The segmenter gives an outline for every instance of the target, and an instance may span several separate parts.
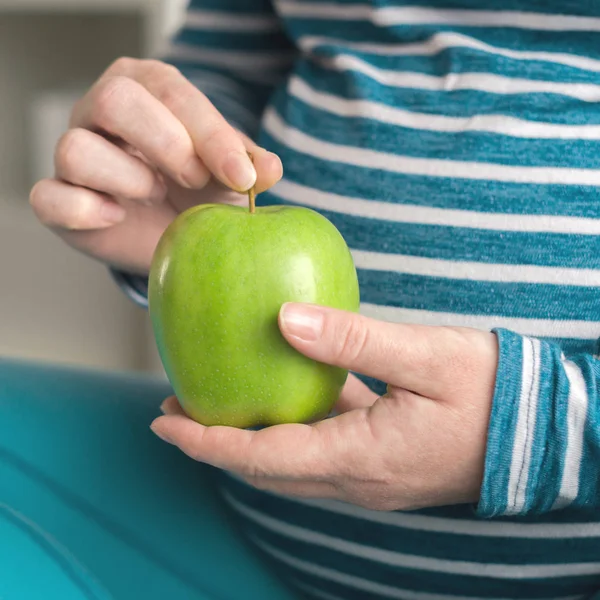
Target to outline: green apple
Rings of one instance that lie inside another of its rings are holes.
[[[341,234],[330,221],[315,211],[301,207],[281,206],[255,207],[252,195],[249,209],[240,206],[213,204],[196,206],[181,214],[165,231],[156,249],[149,278],[149,309],[157,345],[166,373],[184,411],[193,419],[205,425],[226,425],[244,428],[291,422],[312,422],[326,416],[332,408],[347,378],[347,371],[309,359],[292,348],[281,335],[278,325],[278,313],[283,303],[291,301],[317,304],[356,312],[359,307],[359,288],[352,256]]]

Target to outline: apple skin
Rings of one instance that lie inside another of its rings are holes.
[[[277,206],[258,207],[254,213],[240,206],[209,204],[194,207],[179,215],[165,231],[156,249],[149,278],[149,310],[159,353],[167,375],[183,409],[189,417],[207,426],[224,425],[247,428],[294,422],[312,422],[324,418],[332,409],[348,376],[347,370],[317,362],[302,355],[287,343],[278,328],[278,314],[283,303],[292,301],[317,304],[355,312],[359,310],[359,286],[352,256],[341,234],[329,220],[315,211],[303,207]]]

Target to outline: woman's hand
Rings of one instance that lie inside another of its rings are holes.
[[[159,61],[122,58],[112,64],[74,108],[69,129],[58,143],[55,154],[55,178],[38,181],[31,193],[30,200],[37,217],[73,247],[102,261],[133,272],[147,274],[155,247],[164,230],[179,213],[193,205],[209,202],[244,202],[240,193],[255,185],[257,193],[267,189],[279,180],[282,174],[281,162],[277,156],[257,146],[230,125],[205,96],[175,68]],[[253,153],[254,166],[249,158],[246,151]]]
[[[472,329],[391,324],[340,311],[310,305],[288,304],[280,312],[280,329],[290,344],[305,355],[324,363],[333,364],[389,382],[387,394],[379,398],[354,377],[350,377],[338,404],[340,415],[312,425],[286,424],[253,431],[224,427],[205,427],[187,418],[174,397],[162,404],[165,415],[154,421],[151,428],[161,438],[177,446],[192,458],[238,474],[255,487],[288,495],[338,499],[375,510],[409,510],[423,507],[477,502],[483,477],[488,424],[494,391],[498,354],[496,335]]]

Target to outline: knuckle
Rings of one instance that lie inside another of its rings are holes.
[[[132,200],[146,200],[151,197],[155,189],[156,182],[154,177],[149,173],[144,173],[134,178],[128,183],[127,188],[124,192],[127,197]]]
[[[204,121],[204,134],[202,144],[207,147],[215,143],[220,141],[224,134],[228,133],[228,126],[222,118],[218,117],[212,117]]]
[[[56,146],[55,153],[55,164],[63,176],[67,177],[71,176],[79,163],[79,159],[81,155],[81,148],[85,132],[80,129],[70,129],[61,136]]]
[[[32,188],[30,192],[29,198],[29,202],[32,207],[36,212],[40,205],[43,201],[44,197],[44,192],[47,184],[46,180],[41,180],[36,183]]]
[[[184,166],[183,160],[187,158],[193,154],[193,148],[190,139],[185,135],[172,131],[165,131],[162,138],[160,145],[164,152],[165,160],[170,163],[172,168],[175,170]]]
[[[173,78],[183,78],[182,72],[176,66],[155,60],[151,62],[161,66],[161,72]]]
[[[155,93],[157,98],[174,113],[180,112],[181,108],[189,104],[193,98],[194,93],[194,89],[189,89],[187,85],[182,85],[174,84],[172,78],[165,78],[164,75],[160,77],[157,76],[153,86],[156,91]],[[196,90],[196,93],[201,93]]]
[[[94,114],[96,122],[102,127],[109,129],[114,124],[116,115],[117,115],[134,100],[136,91],[132,80],[126,77],[120,76],[115,76],[107,79],[99,84],[94,100]]]
[[[148,199],[151,195],[153,191],[153,186],[152,182],[144,178],[142,179],[138,179],[135,183],[131,184],[130,188],[128,191],[127,196],[132,200],[140,200],[144,201]]]
[[[163,80],[167,76],[180,74],[180,71],[174,66],[156,59],[144,59],[141,64],[147,75],[151,77],[156,77],[159,81]]]
[[[190,138],[183,133],[179,133],[174,131],[166,131],[162,133],[161,139],[157,143],[157,147],[161,147],[161,160],[163,165],[172,175],[176,177],[182,172],[186,164],[194,154],[194,148]]]
[[[189,82],[176,67],[157,60],[146,60],[144,63],[144,80],[155,96],[164,104],[170,108],[174,108],[188,101],[190,97],[193,93],[198,94],[202,93]]]
[[[142,61],[141,66],[141,71],[144,81],[149,89],[156,90],[162,90],[163,87],[167,87],[164,82],[167,72],[166,65],[157,60],[147,59]]]
[[[362,355],[368,343],[369,335],[368,328],[363,325],[358,319],[352,318],[341,325],[335,336],[335,358],[340,360],[352,362]]]
[[[117,74],[124,73],[129,73],[133,68],[137,66],[139,59],[135,59],[127,56],[122,56],[113,61],[106,72]]]

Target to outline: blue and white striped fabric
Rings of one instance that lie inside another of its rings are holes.
[[[283,158],[285,179],[259,201],[308,206],[323,212],[341,231],[353,251],[359,275],[364,314],[385,320],[441,325],[460,325],[498,331],[501,355],[480,504],[407,513],[377,513],[339,503],[293,499],[257,491],[230,477],[224,483],[224,497],[256,545],[277,564],[282,574],[309,597],[336,600],[399,599],[403,600],[589,598],[600,591],[600,362],[596,343],[600,335],[600,3],[589,0],[505,0],[499,4],[480,0],[273,0],[192,0],[186,22],[167,55],[233,122]],[[131,291],[143,305],[144,285]]]

